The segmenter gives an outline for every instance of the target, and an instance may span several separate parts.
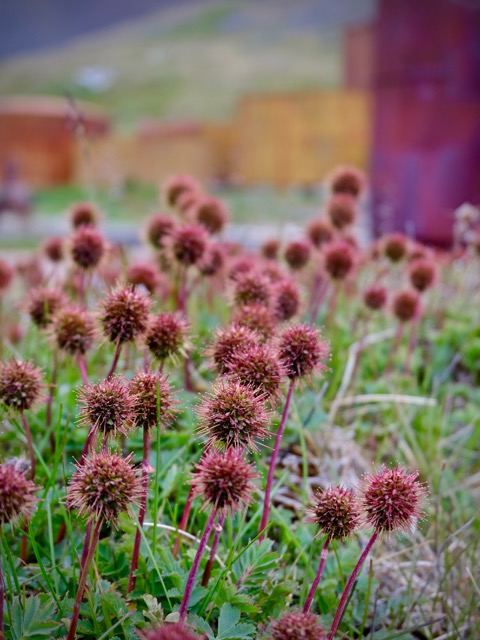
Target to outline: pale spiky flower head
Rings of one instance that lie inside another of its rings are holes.
[[[51,333],[58,347],[62,350],[72,355],[84,354],[92,346],[96,333],[94,317],[86,310],[71,304],[61,308],[55,315],[51,327]]]
[[[121,344],[133,341],[144,333],[147,328],[151,303],[150,299],[129,287],[122,287],[112,292],[101,302],[99,315],[104,335],[112,342]]]
[[[119,376],[116,376],[98,383],[90,383],[80,389],[78,396],[82,406],[79,416],[79,424],[89,426],[97,433],[101,433],[105,438],[119,434],[127,435],[133,427],[134,413],[134,398],[129,392],[127,381]]]
[[[379,471],[375,474],[368,474],[364,477],[361,504],[365,524],[373,527],[376,531],[388,533],[398,530],[411,531],[419,518],[423,516],[423,504],[427,495],[426,486],[418,480],[418,471],[411,472],[399,466],[389,469],[383,464]]]
[[[355,265],[355,259],[354,250],[350,243],[343,240],[336,241],[333,241],[326,245],[324,251],[324,265],[327,272],[333,280],[345,280],[352,271]]]
[[[66,298],[60,290],[41,287],[31,291],[26,302],[26,309],[33,323],[38,327],[42,329],[46,328],[52,323],[53,317],[58,310],[65,304]]]
[[[176,227],[171,235],[171,245],[174,258],[180,263],[188,267],[197,263],[201,260],[208,245],[208,234],[204,227],[198,224],[186,224]]]
[[[30,409],[39,401],[43,387],[43,375],[41,369],[36,367],[31,362],[12,359],[8,361],[0,363],[0,402],[10,409],[16,411],[22,412]]]
[[[78,229],[79,227],[86,226],[94,227],[98,225],[99,215],[98,211],[93,203],[89,202],[82,202],[74,205],[71,209],[69,215],[71,224],[74,229]]]
[[[300,239],[298,240],[293,240],[288,243],[285,249],[284,256],[287,263],[291,269],[296,271],[301,269],[307,265],[311,256],[311,245],[308,240]]]
[[[437,275],[436,267],[434,261],[428,258],[419,258],[412,261],[409,267],[409,278],[412,285],[416,290],[422,293],[432,286],[435,282]]]
[[[221,232],[228,220],[228,214],[224,204],[218,198],[210,197],[200,197],[194,205],[194,214],[196,222],[205,227],[210,234],[216,234]]]
[[[408,240],[404,234],[396,232],[386,235],[383,239],[383,251],[385,256],[393,263],[397,263],[404,259],[407,255],[408,247]]]
[[[0,258],[0,293],[3,293],[8,290],[13,279],[15,272],[12,266],[4,260]]]
[[[206,395],[197,410],[200,419],[199,432],[207,436],[209,446],[214,444],[227,448],[243,449],[247,447],[256,450],[256,441],[265,439],[268,435],[267,427],[270,421],[270,414],[265,408],[264,403],[267,396],[256,392],[252,387],[246,386],[235,380],[225,379],[214,385],[212,394]]]
[[[381,310],[385,305],[387,300],[387,292],[386,288],[382,285],[378,284],[372,284],[365,289],[363,293],[363,301],[366,307],[373,311]]]
[[[175,623],[164,623],[157,627],[140,631],[138,632],[142,640],[200,640],[200,636],[193,634],[185,624],[181,622],[177,622]]]
[[[420,308],[420,300],[419,295],[416,290],[413,289],[409,290],[404,290],[396,293],[392,301],[392,309],[395,316],[401,323],[405,323],[411,321],[418,315]]]
[[[357,217],[357,212],[355,200],[352,195],[344,193],[333,194],[327,203],[326,208],[326,212],[333,227],[342,231],[354,223]]]
[[[198,183],[195,179],[188,175],[178,174],[180,175],[171,176],[166,179],[163,185],[162,189],[166,203],[167,204],[172,207],[176,207],[178,203],[178,199],[184,194],[188,192],[195,193],[200,193],[200,188]]]
[[[350,536],[358,526],[360,522],[360,515],[357,498],[353,490],[339,486],[333,486],[324,491],[320,490],[316,493],[313,505],[307,509],[308,513],[307,522],[318,524],[318,535],[324,534],[330,539],[342,540]]]
[[[320,624],[316,615],[299,611],[286,614],[278,620],[271,622],[269,629],[269,640],[324,640],[326,636],[323,629]]]
[[[60,262],[64,259],[65,253],[64,240],[60,237],[50,237],[44,242],[43,247],[43,251],[47,257],[51,262],[56,263]]]
[[[314,219],[308,224],[306,232],[307,232],[307,236],[313,246],[318,249],[333,239],[334,231],[331,225],[326,218],[322,216]]]
[[[176,405],[179,403],[174,399],[172,389],[166,377],[156,372],[150,371],[140,371],[134,377],[129,384],[129,389],[134,401],[133,402],[134,426],[141,428],[152,429],[158,425],[162,430],[172,421],[177,410]]]
[[[322,339],[320,333],[315,327],[304,324],[297,324],[288,327],[282,331],[279,337],[278,344],[278,349],[280,360],[286,371],[287,375],[290,379],[295,379],[307,376],[318,370],[328,370],[325,362],[330,356],[330,350],[328,342]]]
[[[275,318],[279,322],[283,322],[292,319],[299,312],[301,303],[300,287],[294,278],[285,278],[274,285],[274,299],[273,310]]]
[[[233,511],[250,502],[255,488],[251,481],[259,476],[252,466],[245,461],[240,449],[228,449],[221,451],[211,447],[203,456],[199,463],[191,481],[194,497],[201,496],[204,502],[204,506],[210,505],[222,512]]]
[[[170,358],[174,359],[184,355],[188,348],[188,322],[180,313],[161,313],[151,317],[145,337],[145,342],[148,348],[154,357],[162,362]]]
[[[247,347],[244,347],[236,351],[232,358],[228,373],[230,377],[244,385],[252,388],[259,393],[264,394],[271,399],[275,399],[278,395],[281,383],[285,375],[285,371],[280,361],[277,353],[275,349],[264,344],[254,344]]]
[[[98,266],[106,251],[106,243],[104,237],[96,228],[87,226],[80,226],[73,234],[70,239],[70,251],[72,259],[77,266],[84,270],[89,270]]]
[[[132,455],[124,458],[116,454],[104,451],[100,453],[94,453],[77,465],[77,469],[68,486],[67,503],[69,507],[78,510],[79,515],[111,524],[115,526],[121,513],[125,512],[131,514],[132,506],[138,504],[142,493],[141,478],[131,463]]]
[[[25,474],[29,466],[19,459],[13,459],[7,461],[0,465],[0,525],[16,522],[22,516],[28,520],[31,516],[37,500],[35,493],[39,488],[35,483],[27,478]]]
[[[146,237],[151,246],[156,249],[164,249],[166,239],[170,237],[175,228],[176,224],[174,218],[169,214],[158,213],[154,214],[148,219],[146,227]]]
[[[213,344],[207,349],[206,353],[212,360],[215,368],[219,374],[224,374],[228,372],[232,358],[238,350],[250,347],[257,343],[258,337],[255,332],[247,327],[233,323],[228,326],[217,330],[215,336]]]
[[[267,341],[272,338],[276,330],[276,320],[271,309],[260,303],[241,305],[234,310],[232,321],[237,324],[248,328],[256,333],[261,341]]]
[[[267,240],[262,244],[261,248],[261,252],[262,256],[268,260],[276,260],[278,256],[280,248],[280,240],[276,238],[272,238]]]
[[[262,304],[269,307],[272,300],[273,292],[272,285],[270,279],[255,269],[248,272],[238,275],[235,281],[233,297],[235,306],[258,304]]]
[[[329,186],[332,193],[337,194],[347,194],[357,199],[361,195],[365,188],[366,182],[365,174],[356,168],[351,166],[340,166],[333,171],[327,179],[327,183]]]

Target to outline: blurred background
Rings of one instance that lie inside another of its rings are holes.
[[[4,244],[58,230],[65,209],[78,200],[92,199],[107,211],[115,232],[128,238],[144,216],[162,207],[157,186],[170,174],[189,173],[227,201],[237,224],[266,226],[302,223],[320,210],[324,177],[338,164],[354,165],[369,174],[370,191],[362,222],[366,234],[398,230],[426,242],[446,247],[452,239],[453,212],[464,203],[480,204],[480,0],[145,0],[21,0],[0,4],[0,241]]]

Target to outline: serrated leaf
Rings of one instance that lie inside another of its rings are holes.
[[[218,622],[218,633],[216,637],[217,640],[239,640],[250,639],[255,629],[254,625],[244,623],[238,624],[240,617],[240,610],[229,603],[224,603],[221,609]]]

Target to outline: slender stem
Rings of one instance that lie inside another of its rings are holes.
[[[92,529],[92,520],[88,520],[86,527],[86,533],[84,541],[80,563],[80,568],[83,569],[88,555],[91,535]]]
[[[389,357],[385,371],[385,375],[390,375],[391,371],[392,371],[394,358],[398,350],[402,340],[403,336],[403,323],[399,323],[396,333],[395,337],[394,344],[390,352]]]
[[[143,525],[145,517],[147,505],[149,482],[149,477],[150,465],[149,463],[151,447],[151,442],[149,428],[145,426],[143,430],[143,450],[142,473],[142,495],[140,505],[138,520],[138,527],[136,533],[133,552],[127,592],[128,595],[135,587],[136,578],[134,574],[138,567],[141,538],[141,533],[140,529]]]
[[[203,574],[202,580],[201,582],[202,586],[207,586],[211,573],[215,559],[216,553],[218,548],[223,527],[225,521],[226,513],[221,513],[214,536],[209,558]]]
[[[407,354],[404,367],[404,372],[409,375],[410,371],[410,363],[411,357],[416,345],[417,340],[417,336],[420,319],[420,313],[419,309],[420,305],[417,303],[417,307],[410,329],[410,335]]]
[[[77,591],[69,629],[68,633],[67,640],[75,640],[76,632],[76,628],[79,620],[80,608],[84,593],[90,565],[93,558],[98,541],[101,527],[102,521],[98,519],[93,532],[92,538],[88,547],[88,553],[83,567],[81,571],[79,582],[77,587]],[[89,531],[87,526],[86,539]]]
[[[28,421],[24,412],[22,410],[21,417],[22,423],[25,431],[30,458],[31,468],[31,479],[34,479],[36,470],[36,463],[34,450],[33,445],[33,440],[31,431],[29,425]]]
[[[77,358],[77,362],[80,372],[81,377],[84,385],[86,385],[89,383],[88,376],[86,368],[86,366],[83,354],[78,354]]]
[[[328,553],[328,548],[331,541],[331,537],[327,537],[322,548],[320,557],[320,561],[317,573],[311,587],[304,605],[303,612],[308,613],[312,604],[315,594],[323,573]]]
[[[270,505],[270,499],[274,476],[276,463],[284,430],[286,425],[295,382],[295,378],[292,378],[289,385],[285,404],[279,428],[276,435],[275,443],[271,458],[265,494],[262,518],[260,526],[260,532],[267,526],[269,517]],[[259,542],[263,541],[264,536],[262,534],[259,538]]]
[[[115,371],[121,352],[122,347],[122,343],[118,339],[115,350],[113,361],[110,369],[108,373],[107,372],[106,380],[109,380],[113,375]]]
[[[46,426],[49,427],[51,426],[52,418],[52,410],[53,396],[55,391],[57,379],[58,363],[58,354],[56,349],[54,349],[53,354],[53,359],[52,374],[50,383],[49,388],[49,392],[47,400],[46,419]],[[55,445],[54,440],[52,443],[52,452],[54,451]]]
[[[179,616],[180,622],[184,622],[186,617],[189,602],[192,594],[202,555],[211,532],[217,512],[217,508],[212,508],[211,512],[209,516],[196,553],[187,581],[185,589],[179,611]]]
[[[93,442],[95,434],[95,431],[94,427],[91,427],[87,436],[84,447],[82,451],[81,457],[83,458],[87,456],[89,452]]]
[[[3,575],[1,554],[0,557],[0,640],[4,640],[5,636],[4,635],[4,604],[5,592]]]
[[[361,555],[353,571],[348,580],[337,608],[333,622],[327,637],[327,640],[332,640],[334,637],[344,613],[349,596],[358,574],[364,563],[372,547],[379,535],[379,531],[375,530],[372,536]]]
[[[186,530],[186,527],[191,509],[192,505],[193,497],[193,487],[190,487],[183,513],[178,527],[179,530]],[[180,542],[180,536],[177,537],[172,553],[173,557],[176,557],[178,553]]]

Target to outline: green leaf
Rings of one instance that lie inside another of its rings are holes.
[[[240,617],[240,610],[228,603],[224,603],[221,609],[218,622],[218,634],[216,637],[217,640],[234,640],[251,639],[255,628],[252,624],[238,624]]]

